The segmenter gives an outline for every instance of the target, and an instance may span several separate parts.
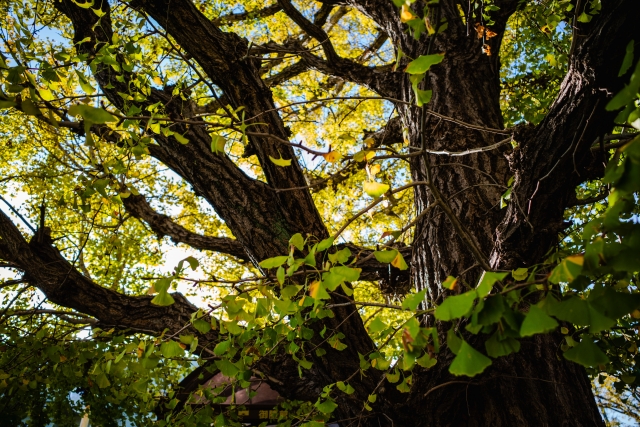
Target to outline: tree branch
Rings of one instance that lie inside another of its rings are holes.
[[[510,167],[515,173],[512,198],[505,217],[497,230],[496,245],[491,257],[493,268],[511,269],[540,260],[549,247],[557,241],[557,232],[562,228],[562,217],[565,206],[570,206],[575,186],[584,180],[586,173],[584,167],[592,163],[592,142],[609,131],[613,125],[614,114],[605,110],[607,98],[622,89],[624,81],[617,76],[628,41],[636,36],[637,30],[634,17],[640,15],[640,3],[635,0],[619,0],[603,4],[602,10],[592,22],[589,34],[576,50],[559,94],[543,122],[534,129],[519,129],[514,138],[522,143],[509,156]]]
[[[219,16],[219,17],[212,20],[212,23],[217,26],[227,25],[244,20],[258,18],[262,18],[274,15],[283,8],[278,4],[274,4],[258,10],[241,12],[239,13],[233,13],[226,15]]]
[[[72,309],[98,319],[100,326],[117,328],[155,335],[159,335],[166,329],[174,332],[190,324],[190,315],[198,309],[179,293],[173,294],[175,304],[163,307],[151,304],[152,296],[127,296],[100,286],[84,276],[71,264],[47,241],[39,243],[34,239],[28,243],[10,219],[0,210],[0,257],[15,264],[24,271],[24,279],[43,292],[49,301]],[[199,335],[202,346],[215,340],[217,335],[214,330],[203,336],[190,325],[187,329],[190,333]]]
[[[184,243],[196,249],[219,252],[234,256],[244,261],[249,260],[241,244],[234,239],[223,237],[204,236],[190,231],[175,222],[168,216],[159,213],[154,210],[147,201],[145,197],[140,195],[131,195],[123,199],[123,203],[127,211],[133,216],[146,222],[154,232],[161,236],[168,235],[175,243]]]

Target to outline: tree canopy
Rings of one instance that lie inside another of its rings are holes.
[[[0,426],[74,425],[85,413],[95,426],[239,426],[257,384],[266,384],[283,398],[262,424],[316,427],[335,421],[341,426],[405,426],[618,425],[617,414],[639,421],[640,235],[640,44],[635,21],[640,15],[638,0],[242,0],[236,3],[196,0],[3,0],[0,42]]]

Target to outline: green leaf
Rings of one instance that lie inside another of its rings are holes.
[[[584,260],[584,256],[580,255],[572,255],[560,261],[562,262],[555,267],[550,276],[549,281],[554,284],[557,284],[561,282],[572,282],[582,271]]]
[[[193,322],[193,327],[201,333],[204,334],[208,333],[211,329],[211,327],[210,323],[202,319],[198,319]]]
[[[157,305],[160,306],[166,306],[171,305],[175,303],[174,299],[168,292],[164,291],[165,292],[160,292],[151,300],[151,304]]]
[[[364,191],[370,196],[374,198],[380,197],[390,189],[389,185],[373,182],[366,181],[363,185]]]
[[[582,365],[586,367],[591,367],[599,365],[604,365],[609,363],[609,359],[601,349],[592,341],[591,337],[585,337],[578,345],[566,351],[563,355],[566,359]]]
[[[557,321],[549,316],[542,310],[536,306],[532,305],[523,322],[520,329],[520,336],[525,337],[541,333],[546,333],[551,332],[559,326]]]
[[[212,135],[211,138],[212,138],[211,145],[211,151],[214,153],[224,153],[225,148],[226,146],[227,140],[224,136],[218,135]]]
[[[179,143],[184,145],[189,143],[189,139],[178,133],[174,133],[173,136]]]
[[[323,251],[327,249],[333,245],[334,239],[333,237],[329,237],[329,238],[322,240],[317,246],[317,251]]]
[[[353,394],[355,390],[354,389],[350,384],[345,384],[344,382],[340,381],[336,383],[336,385],[338,388],[340,390],[349,395]]]
[[[304,240],[303,236],[299,233],[296,233],[290,238],[289,243],[301,251],[304,249]]]
[[[341,284],[342,284],[345,279],[342,275],[338,274],[332,271],[327,273],[324,273],[322,281],[328,290],[333,291]]]
[[[405,298],[402,303],[402,308],[413,311],[417,308],[420,303],[425,299],[426,289],[419,292],[405,296]]]
[[[347,281],[356,281],[359,279],[362,268],[352,268],[344,266],[338,266],[331,268],[330,272],[342,276]]]
[[[519,351],[520,347],[520,342],[514,338],[510,337],[500,338],[500,333],[496,331],[485,343],[485,348],[489,356],[495,358],[505,356]]]
[[[581,325],[585,326],[589,324],[589,305],[587,301],[575,296],[573,296],[568,299],[560,302],[551,306],[549,310],[550,314],[561,320],[567,321],[577,325]]]
[[[528,275],[528,269],[526,268],[519,268],[515,270],[512,270],[511,274],[514,279],[518,281],[521,281],[526,279]]]
[[[278,166],[285,167],[290,166],[292,161],[291,159],[284,159],[281,157],[277,159],[269,155],[269,158],[271,161],[272,162]]]
[[[496,295],[490,297],[485,300],[482,309],[478,314],[477,323],[481,325],[487,326],[497,322],[500,320],[505,310],[505,306],[504,297],[501,295]]]
[[[78,81],[83,91],[89,95],[93,94],[95,92],[95,88],[91,85],[86,77],[80,72],[76,70],[76,73],[78,77]]]
[[[383,330],[387,328],[387,325],[381,320],[379,316],[372,320],[367,327],[367,329],[370,334],[374,334]]]
[[[281,296],[287,299],[290,299],[298,293],[302,287],[303,286],[295,285],[291,285],[284,287],[281,292]]]
[[[277,280],[280,285],[281,285],[284,283],[285,279],[285,270],[282,265],[277,269],[276,276]]]
[[[447,297],[436,309],[434,314],[437,319],[445,321],[449,321],[466,315],[470,312],[477,295],[475,290],[458,295]]]
[[[109,122],[116,122],[119,120],[117,118],[105,110],[100,108],[95,108],[87,105],[81,104],[75,104],[69,108],[69,114],[73,116],[82,116],[85,120],[95,124],[101,124]]]
[[[470,377],[472,377],[483,372],[492,363],[490,359],[470,346],[466,341],[462,340],[461,346],[456,357],[455,357],[450,366],[449,371],[453,374],[459,376],[464,375]]]
[[[161,344],[160,348],[162,355],[166,358],[171,358],[183,355],[184,351],[180,346],[178,342],[171,340]]]
[[[216,356],[221,356],[225,354],[231,346],[231,341],[229,340],[224,340],[226,341],[222,341],[217,344],[216,345],[213,351]]]
[[[388,381],[393,384],[394,383],[398,382],[400,377],[400,373],[396,368],[393,373],[387,372],[385,375]]]
[[[484,271],[478,284],[476,289],[477,293],[480,298],[484,297],[488,295],[492,289],[495,283],[504,279],[509,273],[488,272]]]
[[[620,77],[624,75],[632,65],[634,57],[634,40],[631,40],[626,47],[626,51],[621,68],[618,75]]]
[[[223,375],[228,376],[226,377],[233,378],[239,371],[239,369],[232,363],[228,360],[224,359],[220,360],[215,360],[215,364]]]
[[[417,359],[416,358],[416,363],[420,366],[427,369],[433,366],[437,363],[437,359],[433,357],[427,353],[426,353],[421,357]]]
[[[397,250],[386,250],[384,251],[376,251],[375,250],[374,255],[377,261],[384,263],[391,263],[395,258],[398,252]]]
[[[24,113],[30,115],[37,116],[41,114],[41,112],[39,108],[33,103],[31,99],[27,98],[22,101],[21,108]]]
[[[95,381],[99,388],[105,388],[111,385],[111,384],[107,377],[105,373],[101,373],[96,376]]]
[[[453,353],[457,355],[460,349],[462,344],[462,340],[455,332],[454,327],[453,327],[448,330],[447,335],[447,345],[452,352]]]
[[[331,414],[338,406],[335,402],[329,399],[328,399],[323,402],[318,401],[313,405],[321,412],[327,414]]]
[[[405,72],[409,74],[421,74],[425,73],[434,65],[441,63],[444,58],[444,54],[434,54],[430,55],[423,55],[412,61],[408,65]]]
[[[416,96],[416,104],[419,108],[425,104],[429,103],[432,97],[432,90],[421,90],[415,87],[414,92]]]
[[[199,265],[199,261],[195,258],[192,256],[190,256],[184,259],[185,262],[186,260],[189,264],[191,268],[191,269],[195,271],[198,267]]]
[[[259,264],[262,268],[269,269],[281,266],[283,264],[287,261],[288,257],[289,256],[276,256],[278,257],[269,258],[262,261]]]

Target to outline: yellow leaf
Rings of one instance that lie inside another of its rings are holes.
[[[373,151],[361,151],[356,153],[353,157],[354,161],[359,162],[366,161],[364,160],[369,160],[375,156],[375,152]]]
[[[566,260],[574,264],[582,266],[584,263],[584,256],[582,255],[571,255],[566,258]]]
[[[320,288],[320,282],[316,280],[311,283],[309,287],[309,293],[311,297],[315,299],[317,296],[319,292]]]
[[[408,266],[400,252],[398,252],[396,256],[392,262],[391,261],[391,265],[401,270],[405,270],[408,269]]]
[[[332,163],[339,161],[342,156],[342,154],[334,150],[328,153],[322,155],[327,162]]]
[[[217,153],[222,153],[224,152],[227,140],[224,136],[214,134],[210,137],[212,138],[211,147],[212,152]]]
[[[148,289],[147,294],[150,295],[154,294],[158,291],[155,290],[155,286],[152,284],[150,288]]]
[[[382,167],[378,164],[374,164],[376,165],[373,165],[369,168],[369,172],[371,176],[375,176],[376,174],[380,172],[381,168]]]
[[[42,99],[46,101],[50,101],[54,99],[54,97],[51,91],[47,89],[39,89],[39,94]]]
[[[413,19],[415,19],[415,17],[412,12],[408,5],[404,4],[402,5],[400,17],[402,22],[404,23]]]
[[[366,138],[363,142],[367,147],[371,147],[375,144],[375,140],[372,138]]]
[[[377,198],[381,196],[389,190],[389,185],[379,183],[375,182],[365,182],[363,186],[364,191],[371,197]]]
[[[163,85],[163,82],[161,78],[157,76],[155,77],[153,77],[153,82],[157,84],[158,85]]]
[[[269,159],[275,164],[282,167],[290,166],[292,160],[290,159],[283,159],[282,157],[278,159],[274,158],[271,156],[269,156]]]

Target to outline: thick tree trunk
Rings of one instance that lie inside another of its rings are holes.
[[[505,228],[511,217],[519,217],[518,225],[527,231],[507,237],[519,242],[510,246],[518,251],[491,259],[493,268],[506,269],[537,263],[555,241],[562,224],[564,209],[575,185],[586,178],[582,168],[590,145],[611,119],[604,110],[605,100],[599,98],[596,88],[606,87],[615,93],[620,84],[616,79],[617,68],[605,63],[604,43],[614,46],[606,56],[622,58],[621,51],[632,36],[627,16],[637,13],[638,6],[628,2],[611,2],[598,19],[598,27],[580,48],[581,60],[573,62],[549,118],[553,125],[544,122],[533,132],[517,131],[517,143],[535,152],[540,160],[526,167],[506,161],[521,153],[506,144],[495,150],[461,157],[426,155],[415,158],[411,165],[414,181],[426,181],[431,178],[484,257],[488,259]],[[522,340],[520,352],[493,361],[493,365],[476,378],[456,377],[447,371],[454,356],[447,347],[438,356],[438,364],[429,370],[415,374],[411,394],[394,421],[400,425],[461,426],[603,426],[585,369],[563,359],[560,348],[562,336],[545,335]],[[476,125],[499,129],[503,126],[498,102],[500,89],[497,59],[481,54],[481,42],[473,36],[469,37],[452,3],[441,2],[450,29],[437,39],[431,52],[426,44],[406,43],[412,57],[428,53],[446,52],[444,63],[432,68],[425,88],[433,89],[434,96],[428,107],[437,112]],[[428,288],[428,305],[439,303],[449,292],[440,285],[448,275],[458,276],[473,287],[482,269],[477,266],[482,263],[442,209],[438,207],[420,220],[415,232],[412,279],[418,289]],[[415,108],[404,108],[401,112],[413,146],[434,150],[458,151],[492,145],[505,136],[496,133],[474,130],[427,115]],[[565,164],[546,185],[555,190],[544,189],[545,198],[533,209],[525,205],[540,180],[561,159]],[[500,209],[500,196],[507,188],[507,181],[515,174],[529,189],[513,197],[509,209]],[[415,189],[415,202],[418,213],[436,201],[425,185]],[[459,323],[455,328],[477,349],[484,351],[484,338],[470,335]],[[505,4],[494,28],[502,36],[508,15],[514,11]],[[572,144],[585,147],[575,155],[571,169],[561,154]],[[441,343],[452,324],[428,318],[425,323],[438,326]],[[407,80],[397,97],[407,101],[412,99],[410,84]],[[555,150],[541,151],[543,143],[556,145]],[[491,48],[497,52],[501,36],[494,39]],[[575,141],[574,134],[587,133],[589,137]],[[598,116],[585,123],[584,115]],[[576,168],[575,175],[566,172]]]

